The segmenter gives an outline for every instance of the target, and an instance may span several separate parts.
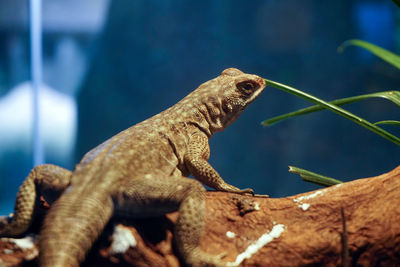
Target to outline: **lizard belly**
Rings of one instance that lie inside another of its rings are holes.
[[[170,202],[166,201],[162,201],[154,199],[155,200],[147,200],[143,199],[139,200],[125,199],[118,198],[114,200],[114,211],[117,216],[140,218],[156,217],[163,215],[170,212],[177,211],[179,207],[179,203]]]
[[[136,217],[150,217],[159,216],[179,209],[179,202],[173,196],[165,195],[165,187],[169,184],[175,184],[176,179],[186,179],[181,176],[187,172],[184,168],[180,168],[181,164],[179,159],[170,143],[168,139],[154,140],[149,139],[144,142],[139,143],[132,149],[129,157],[120,167],[125,169],[124,178],[120,180],[120,187],[123,190],[117,190],[117,194],[114,195],[113,200],[116,214],[121,216]]]
[[[190,178],[182,177],[179,169],[175,167],[174,169],[166,169],[168,172],[156,171],[152,173],[143,173],[138,177],[134,177],[126,181],[122,187],[124,189],[119,191],[113,196],[113,200],[116,214],[121,216],[136,217],[150,217],[159,216],[174,211],[178,210],[180,202],[176,197],[182,189],[179,185],[180,181],[185,180]],[[172,191],[168,189],[172,187]]]

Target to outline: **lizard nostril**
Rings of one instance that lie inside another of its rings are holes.
[[[258,76],[256,80],[260,85],[265,86],[265,82],[263,78],[259,77]]]

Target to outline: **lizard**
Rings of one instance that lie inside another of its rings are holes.
[[[240,194],[255,194],[251,188],[240,189],[225,182],[214,168],[209,164],[210,150],[208,141],[215,133],[223,130],[240,116],[243,110],[258,97],[265,87],[265,81],[257,75],[247,74],[235,68],[228,68],[215,78],[204,83],[173,106],[156,115],[121,132],[89,151],[75,167],[73,172],[53,164],[45,164],[34,167],[20,187],[15,202],[14,215],[6,220],[0,228],[0,236],[17,236],[26,232],[34,218],[39,196],[45,196],[54,202],[45,217],[39,236],[39,264],[43,267],[79,266],[113,214],[119,214],[133,216],[157,216],[178,210],[179,214],[174,230],[174,238],[178,252],[187,266],[227,266],[221,255],[217,256],[205,253],[198,247],[204,226],[205,208],[205,191],[204,184],[218,191],[230,192]],[[189,178],[190,173],[195,179]]]

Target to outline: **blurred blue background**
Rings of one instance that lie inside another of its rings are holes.
[[[265,0],[242,1],[226,0],[213,1],[155,0],[138,1],[126,0],[43,0],[43,68],[44,82],[41,101],[41,115],[46,161],[71,169],[87,151],[118,132],[171,106],[202,83],[219,75],[224,68],[233,67],[299,88],[327,100],[360,94],[388,90],[399,90],[400,71],[359,48],[349,48],[342,54],[337,54],[337,47],[345,40],[357,38],[369,41],[400,54],[400,10],[390,0],[362,1],[339,0],[330,2],[315,0],[291,1]],[[327,111],[282,122],[266,129],[260,125],[261,120],[306,106],[304,101],[269,87],[257,101],[245,111],[239,120],[222,133],[216,134],[211,141],[211,163],[228,182],[242,188],[251,187],[258,193],[269,194],[273,197],[282,197],[318,188],[287,172],[289,164],[344,180],[378,175],[399,165],[400,149],[395,145],[355,124]],[[0,0],[0,215],[12,212],[15,196],[19,186],[32,168],[32,119],[30,73],[28,0]],[[373,122],[386,119],[400,119],[398,106],[384,100],[372,100],[347,106],[349,110]],[[400,129],[386,125],[387,130],[399,136]]]

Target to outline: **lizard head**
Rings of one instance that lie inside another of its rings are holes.
[[[210,136],[214,133],[223,130],[237,118],[247,106],[257,98],[266,86],[265,81],[260,77],[256,75],[244,73],[238,69],[234,68],[229,68],[222,71],[221,75],[211,80],[200,85],[198,89],[194,91],[181,101],[179,106],[188,109],[184,113],[189,114],[191,120]]]
[[[224,116],[225,117],[221,119],[225,127],[237,119],[237,118],[247,106],[255,100],[265,88],[265,81],[260,77],[256,75],[244,73],[238,69],[234,68],[229,68],[224,70],[218,78],[220,83],[218,95]]]

